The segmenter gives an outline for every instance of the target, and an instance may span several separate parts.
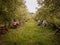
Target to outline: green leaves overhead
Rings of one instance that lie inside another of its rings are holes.
[[[44,0],[43,4],[45,5],[41,7],[43,8],[41,8],[37,11],[36,18],[40,18],[42,21],[44,19],[48,21],[46,22],[51,22],[55,24],[55,25],[59,25],[60,27],[60,22],[59,24],[60,20],[59,22],[60,18],[60,0]]]
[[[22,16],[26,13],[26,9],[25,6],[23,2],[23,0],[0,0],[0,22],[6,22],[4,23],[9,22],[12,20],[12,19],[20,17],[19,18],[21,17],[22,18],[24,17]],[[17,15],[17,16],[16,17],[16,15]]]

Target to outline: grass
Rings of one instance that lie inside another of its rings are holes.
[[[41,26],[37,26],[37,23],[35,21],[31,20],[27,22],[26,23],[23,27],[20,27],[16,29],[10,29],[6,34],[1,36],[0,39],[0,45],[60,45],[60,35],[54,35],[54,31],[52,29],[45,27],[44,28]]]

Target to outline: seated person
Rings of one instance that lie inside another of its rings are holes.
[[[38,20],[38,26],[42,23],[40,22],[42,21]]]
[[[17,28],[17,27],[19,24],[14,18],[13,23],[13,28]]]

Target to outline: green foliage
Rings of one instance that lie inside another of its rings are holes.
[[[14,0],[1,0],[1,4],[0,5],[1,5],[0,10],[1,8],[0,13],[1,11],[0,16],[2,18],[0,18],[2,21],[3,22],[4,20],[4,23],[9,22],[10,22],[15,9],[14,3],[15,4]]]
[[[36,18],[40,18],[40,20],[44,20],[44,19],[48,21],[46,22],[53,23],[57,26],[60,26],[60,20],[59,22],[60,18],[60,1],[58,0],[44,0],[44,6],[41,7],[43,8],[41,8],[37,11]]]
[[[23,0],[0,0],[0,23],[7,23],[5,24],[9,23],[10,24],[13,19],[18,19],[19,21],[26,18],[27,13],[28,14],[26,10],[26,8],[23,2]]]
[[[22,28],[20,25],[20,27],[14,30],[14,29],[9,30],[9,32],[8,32],[4,35],[0,41],[2,40],[2,42],[0,44],[3,45],[60,45],[60,36],[58,35],[59,36],[54,35],[54,33],[51,28],[45,28],[47,27],[43,28],[41,27],[43,26],[37,26],[36,22],[33,20],[29,20]],[[1,38],[1,37],[0,36],[0,38]]]

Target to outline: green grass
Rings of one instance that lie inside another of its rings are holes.
[[[41,26],[37,26],[37,23],[35,21],[31,20],[27,22],[26,23],[24,26],[17,29],[10,29],[6,34],[1,36],[0,39],[1,37],[0,41],[0,45],[60,45],[60,36],[58,35],[59,36],[55,35],[54,36],[54,31],[52,29],[45,27],[44,28]]]

